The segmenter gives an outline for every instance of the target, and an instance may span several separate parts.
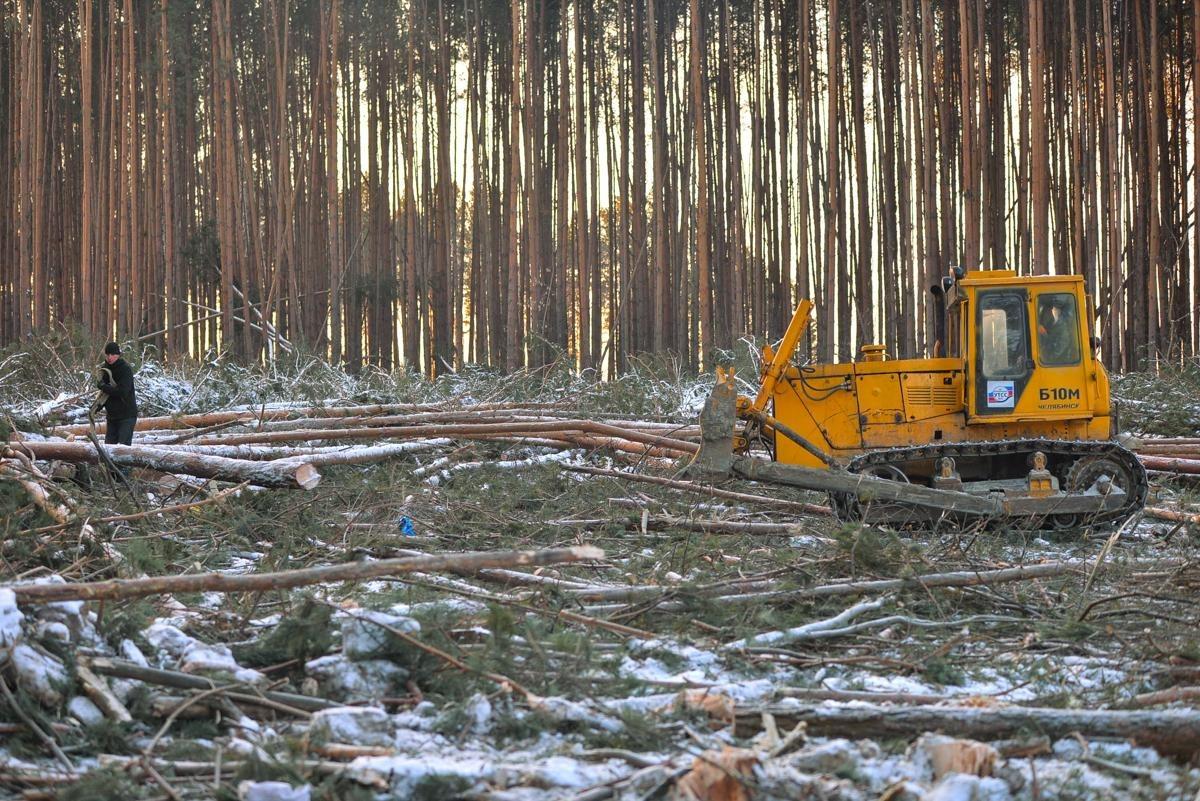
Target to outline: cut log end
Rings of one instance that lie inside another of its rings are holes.
[[[581,561],[590,560],[603,560],[605,557],[605,551],[599,547],[588,545],[582,546],[575,546],[571,549],[577,559]]]
[[[299,465],[295,471],[294,476],[296,483],[301,489],[308,490],[315,488],[321,481],[321,473],[312,465],[306,462]]]

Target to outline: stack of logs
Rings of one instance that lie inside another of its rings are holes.
[[[580,419],[578,412],[556,404],[482,403],[470,405],[402,404],[303,407],[282,405],[199,414],[142,418],[138,423],[134,446],[104,445],[108,458],[117,465],[276,488],[313,488],[320,482],[320,466],[377,462],[407,453],[449,446],[453,441],[484,440],[561,449],[603,450],[638,466],[667,466],[692,456],[698,450],[699,426],[640,420]],[[95,464],[102,458],[88,435],[87,423],[52,427],[47,438],[16,434],[4,446],[3,456]],[[1134,447],[1148,471],[1200,476],[1200,438],[1159,438],[1139,440]],[[106,425],[99,421],[95,433],[102,439]]]
[[[546,404],[489,403],[449,409],[438,405],[397,404],[298,408],[282,407],[139,419],[133,446],[104,445],[108,459],[120,467],[135,467],[268,487],[309,489],[319,484],[322,465],[374,463],[418,450],[448,445],[455,440],[485,440],[561,449],[602,449],[638,464],[673,463],[698,451],[699,427],[647,421],[579,419],[576,413]],[[4,456],[94,464],[102,458],[88,435],[88,424],[53,427],[46,438],[16,434],[5,445]],[[101,421],[94,432],[102,439],[106,427]]]
[[[1135,447],[1139,457],[1147,470],[1188,475],[1200,475],[1200,438],[1189,437],[1179,438],[1157,438],[1140,440]]]

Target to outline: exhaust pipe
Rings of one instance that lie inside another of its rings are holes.
[[[946,350],[946,298],[944,285],[940,282],[930,286],[930,291],[934,298],[935,311],[934,318],[934,341],[932,357],[936,358],[942,356]]]

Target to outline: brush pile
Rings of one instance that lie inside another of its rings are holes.
[[[146,358],[136,365],[144,415],[131,448],[105,447],[121,473],[91,462],[97,451],[77,410],[87,405],[87,367],[67,350],[0,357],[2,413],[5,441],[0,493],[0,799],[488,799],[494,801],[637,799],[910,801],[1194,798],[1200,787],[1195,761],[1200,735],[1198,500],[1187,477],[1156,473],[1155,518],[1131,519],[1118,528],[1067,533],[973,528],[914,533],[838,524],[815,494],[732,481],[715,488],[679,478],[696,445],[695,421],[707,384],[658,365],[603,384],[556,369],[520,376],[456,375],[432,383],[404,374],[349,375],[310,360],[257,372],[219,363],[169,370]],[[1142,438],[1144,458],[1190,459],[1189,441]],[[1178,427],[1155,434],[1185,438],[1197,432]]]

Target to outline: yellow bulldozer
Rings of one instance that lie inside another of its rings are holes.
[[[926,523],[939,520],[1006,519],[1035,523],[1037,527],[1070,528],[1120,519],[1145,505],[1147,474],[1135,455],[1114,440],[1116,429],[1107,373],[1096,357],[1092,305],[1081,276],[1019,276],[1008,270],[963,271],[955,268],[934,287],[934,358],[888,360],[884,345],[863,345],[857,362],[796,365],[793,360],[813,306],[802,300],[777,348],[765,347],[760,387],[755,397],[736,396],[732,375],[718,371],[718,382],[701,416],[704,443],[692,468],[709,477],[728,474],[826,491],[838,516],[848,521]]]

